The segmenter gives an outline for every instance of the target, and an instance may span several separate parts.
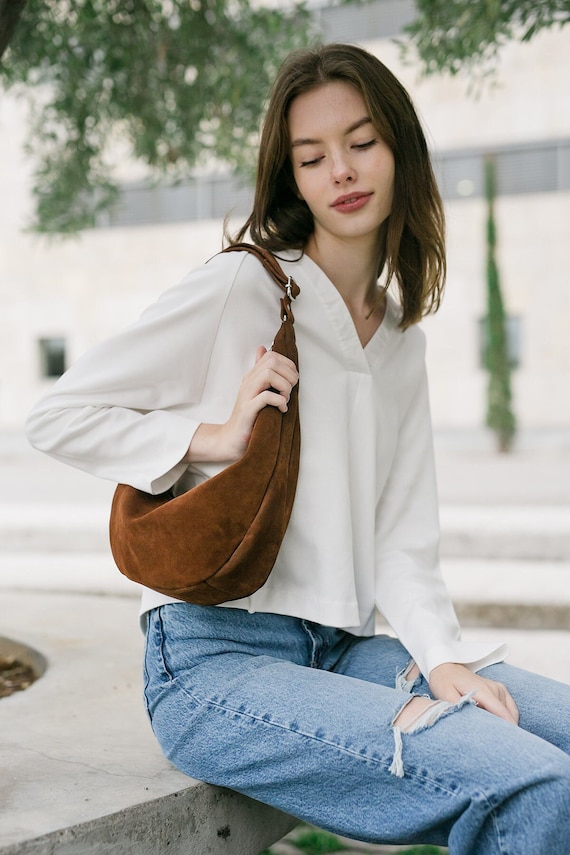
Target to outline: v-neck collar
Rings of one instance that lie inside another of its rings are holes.
[[[294,251],[289,251],[282,256],[306,269],[330,321],[337,334],[339,342],[352,370],[362,371],[371,369],[384,355],[388,338],[398,326],[400,310],[392,295],[386,294],[386,305],[383,319],[369,341],[363,347],[350,312],[337,288],[319,266],[310,257],[303,253],[301,257]],[[299,283],[302,292],[302,282]]]

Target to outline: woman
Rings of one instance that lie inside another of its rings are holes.
[[[249,232],[255,242],[275,252],[302,290],[294,308],[300,365],[301,461],[294,511],[268,584],[250,598],[214,607],[187,605],[145,589],[142,608],[146,630],[145,695],[153,729],[167,757],[186,774],[242,792],[326,829],[365,841],[448,844],[453,855],[563,852],[570,835],[570,687],[501,664],[506,648],[464,642],[439,572],[437,506],[422,335],[415,322],[439,305],[445,272],[442,208],[418,119],[404,88],[378,60],[355,46],[331,45],[293,55],[283,66],[274,87],[263,129],[254,210],[235,241]],[[29,438],[38,448],[95,474],[158,494],[173,485],[181,493],[243,455],[257,414],[266,405],[284,410],[299,376],[292,362],[268,350],[275,327],[276,291],[257,261],[244,252],[218,255],[153,305],[133,327],[85,355],[34,410],[28,422]],[[398,637],[374,636],[374,608],[379,608]],[[390,281],[397,283],[399,302],[385,292]]]

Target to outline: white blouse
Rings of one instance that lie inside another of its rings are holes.
[[[428,395],[424,361],[425,337],[418,327],[400,331],[398,305],[389,297],[384,321],[363,349],[347,308],[337,289],[311,259],[291,250],[280,255],[284,271],[293,276],[302,291],[293,305],[300,371],[301,462],[293,513],[275,565],[266,585],[250,597],[224,606],[290,615],[368,636],[374,633],[374,611],[377,606],[425,675],[440,663],[460,661],[474,670],[504,659],[507,647],[461,642],[459,626],[438,566],[439,523]],[[244,252],[216,255],[151,305],[135,324],[85,354],[34,408],[25,427],[32,445],[62,461],[102,477],[157,494],[174,485],[181,493],[221,470],[223,464],[180,464],[199,423],[224,423],[230,416],[242,378],[253,365],[257,345],[269,347],[279,324],[279,289],[254,257]],[[142,611],[173,600],[144,589]]]

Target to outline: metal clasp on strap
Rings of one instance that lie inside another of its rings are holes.
[[[291,275],[289,275],[287,281],[287,283],[283,286],[286,292],[287,296],[289,300],[290,301],[295,299],[295,297],[292,292],[292,279]]]

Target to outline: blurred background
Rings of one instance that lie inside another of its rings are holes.
[[[145,2],[0,4],[1,75],[0,140],[0,505],[2,580],[3,585],[125,589],[107,553],[106,520],[113,486],[56,464],[29,449],[21,430],[28,409],[84,350],[134,320],[150,301],[221,247],[224,216],[237,226],[249,213],[257,131],[269,84],[288,49],[317,40],[358,42],[379,57],[407,86],[425,126],[447,214],[449,275],[442,309],[424,320],[441,503],[444,568],[457,602],[475,600],[466,621],[521,624],[546,619],[529,613],[530,605],[549,599],[553,628],[568,629],[568,617],[557,612],[570,600],[570,94],[570,28],[562,0],[520,3],[513,19],[512,4],[429,0],[377,0],[303,6],[292,4]],[[487,617],[492,599],[527,601],[526,610]],[[91,570],[77,574],[77,554]]]
[[[29,408],[84,350],[134,320],[150,301],[221,247],[224,217],[237,226],[249,213],[257,131],[267,91],[281,59],[292,47],[316,41],[355,41],[377,55],[408,87],[426,130],[447,214],[449,275],[442,309],[424,320],[441,503],[444,568],[457,600],[489,601],[501,596],[519,601],[546,597],[559,607],[570,597],[570,471],[570,25],[561,0],[520,3],[514,19],[510,4],[393,0],[310,5],[155,2],[1,4],[0,207],[0,515],[3,585],[125,589],[107,552],[106,521],[113,486],[64,467],[29,449],[21,429]],[[495,622],[474,607],[465,620]],[[516,624],[530,620],[528,609],[507,619]],[[76,572],[78,553],[91,571]],[[557,616],[555,628],[567,630],[567,618]]]
[[[511,645],[511,662],[568,681],[570,677],[570,88],[570,17],[566,0],[387,0],[305,4],[216,0],[39,0],[0,0],[0,635],[21,640],[40,651],[50,666],[21,706],[14,697],[4,700],[4,762],[11,795],[10,822],[5,816],[5,841],[17,843],[150,799],[176,793],[188,783],[161,758],[140,707],[140,635],[137,630],[138,590],[115,569],[108,547],[107,520],[114,486],[55,462],[29,448],[21,428],[31,406],[86,349],[134,320],[148,303],[221,248],[224,217],[237,227],[249,213],[257,130],[269,84],[286,52],[313,40],[357,42],[378,56],[408,88],[424,124],[447,213],[449,280],[440,312],[424,320],[441,506],[442,568],[467,637],[505,640]],[[82,769],[98,770],[87,783]]]
[[[461,445],[494,447],[497,434],[485,434],[488,404],[488,209],[484,166],[491,158],[495,168],[495,260],[502,295],[510,391],[510,418],[516,421],[515,447],[570,447],[570,91],[570,27],[550,26],[523,43],[519,32],[507,39],[489,71],[483,60],[424,77],[426,63],[411,49],[404,55],[401,44],[419,12],[411,0],[375,0],[314,8],[296,24],[279,22],[283,42],[274,47],[246,44],[250,53],[260,52],[257,76],[248,67],[246,88],[257,93],[242,121],[249,126],[229,142],[207,90],[194,124],[187,125],[203,90],[193,93],[193,46],[156,80],[136,71],[135,51],[160,50],[160,34],[149,45],[137,43],[100,70],[100,50],[113,21],[61,22],[49,8],[59,4],[40,3],[23,27],[17,50],[9,48],[4,58],[5,90],[0,101],[0,431],[17,433],[28,410],[65,367],[91,345],[133,320],[159,293],[220,248],[223,218],[230,212],[236,226],[248,214],[251,196],[248,166],[268,80],[288,46],[309,39],[356,41],[376,54],[407,85],[426,128],[447,212],[449,277],[442,311],[425,321],[434,426],[439,437]],[[226,66],[210,84],[232,116],[232,97],[245,102],[243,93],[224,95],[224,80],[231,80],[236,64]],[[113,38],[123,50],[131,27],[137,40],[139,32],[127,21]],[[54,55],[36,40],[46,27],[43,38],[63,40]],[[123,101],[110,108],[101,93],[122,89]],[[69,58],[82,50],[82,36],[90,53],[76,69]],[[146,86],[149,117],[136,112]],[[192,139],[192,149],[175,148],[183,132]],[[123,79],[122,62],[135,77]],[[183,80],[174,79],[183,59]],[[209,53],[202,62],[220,62]]]
[[[555,560],[567,568],[570,496],[570,40],[567,11],[561,1],[521,2],[513,19],[512,4],[429,0],[380,0],[299,6],[292,4],[146,2],[57,4],[48,1],[0,5],[1,86],[0,121],[0,484],[3,488],[4,551],[40,548],[30,533],[16,534],[24,502],[35,520],[48,519],[52,503],[96,504],[103,524],[113,487],[53,463],[28,448],[21,431],[28,409],[84,350],[134,320],[150,301],[221,247],[224,216],[237,226],[249,212],[257,131],[269,83],[288,49],[316,40],[357,42],[377,55],[408,87],[426,130],[447,214],[449,275],[442,309],[424,321],[444,533],[443,554],[459,558]],[[22,13],[10,32],[7,8]],[[11,558],[3,576],[6,585],[15,572]],[[90,542],[83,528],[78,536],[82,547]],[[490,529],[505,531],[503,546]]]

